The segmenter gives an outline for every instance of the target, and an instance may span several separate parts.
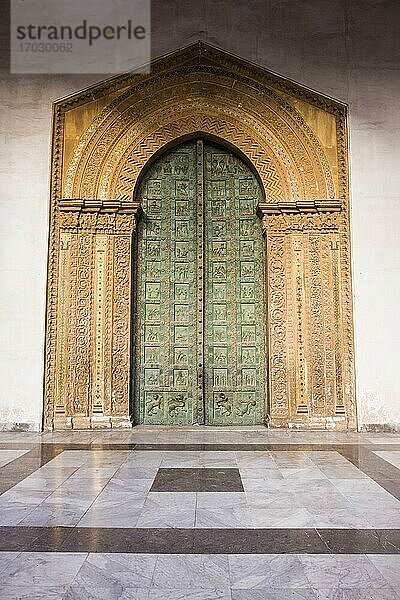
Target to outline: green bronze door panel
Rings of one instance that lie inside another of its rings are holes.
[[[197,378],[193,367],[196,363],[196,345],[195,316],[197,287],[196,250],[196,143],[189,143],[169,152],[157,160],[150,168],[140,187],[139,194],[144,214],[139,226],[138,237],[135,316],[136,324],[135,354],[136,362],[133,377],[135,397],[135,422],[150,424],[189,424],[196,422]]]
[[[205,150],[206,263],[205,314],[205,389],[207,422],[214,425],[243,424],[262,424],[265,419],[266,387],[264,270],[265,266],[264,247],[260,222],[255,212],[260,198],[260,187],[255,177],[244,162],[229,151],[208,145]]]
[[[256,424],[264,422],[266,391],[264,268],[263,242],[260,223],[256,215],[256,207],[260,197],[260,187],[252,172],[242,160],[225,149],[198,141],[184,144],[168,152],[155,161],[142,181],[138,194],[143,210],[138,232],[135,289],[135,327],[133,379],[135,421],[140,423],[180,425],[205,422],[211,424]]]

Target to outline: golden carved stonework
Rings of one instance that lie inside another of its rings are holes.
[[[185,139],[200,137],[223,144],[243,157],[257,175],[265,197],[258,207],[266,245],[269,410],[265,421],[276,427],[356,428],[351,277],[346,106],[304,88],[201,42],[153,62],[150,73],[121,75],[54,104],[54,115],[48,279],[44,416],[44,428],[78,428],[130,426],[131,388],[133,291],[132,270],[135,260],[134,235],[140,208],[134,197],[145,168],[163,151]]]
[[[56,225],[59,232],[59,296],[57,322],[56,381],[56,402],[54,407],[53,426],[65,428],[108,427],[129,423],[129,348],[131,279],[130,268],[133,235],[139,208],[137,203],[106,202],[64,199],[60,202]]]

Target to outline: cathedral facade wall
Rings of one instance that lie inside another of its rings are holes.
[[[359,428],[371,428],[376,425],[394,427],[400,426],[398,347],[400,336],[400,320],[398,308],[400,301],[398,236],[396,225],[400,216],[399,190],[400,176],[397,142],[400,126],[398,103],[400,88],[400,51],[398,45],[398,2],[306,0],[236,3],[230,1],[190,3],[169,0],[153,3],[152,53],[156,57],[201,39],[310,88],[349,104],[350,179],[355,339],[355,361]],[[73,76],[18,76],[9,74],[5,50],[2,57],[1,157],[0,251],[0,355],[0,426],[39,429],[42,424],[44,352],[52,102],[93,83],[101,77]]]

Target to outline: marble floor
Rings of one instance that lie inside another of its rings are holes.
[[[249,599],[400,600],[400,435],[359,433],[278,431],[259,428],[194,428],[172,429],[161,428],[43,433],[45,434],[0,432],[0,598],[58,599]]]

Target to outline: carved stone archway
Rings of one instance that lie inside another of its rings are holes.
[[[148,161],[177,140],[196,135],[215,137],[235,148],[252,164],[264,188],[265,200],[258,206],[266,241],[268,310],[270,426],[334,428],[356,428],[353,364],[353,331],[350,263],[346,107],[201,42],[154,62],[149,75],[122,75],[54,104],[54,118],[47,316],[44,428],[118,427],[130,425],[130,393],[133,236],[140,207],[134,197],[137,182]]]

